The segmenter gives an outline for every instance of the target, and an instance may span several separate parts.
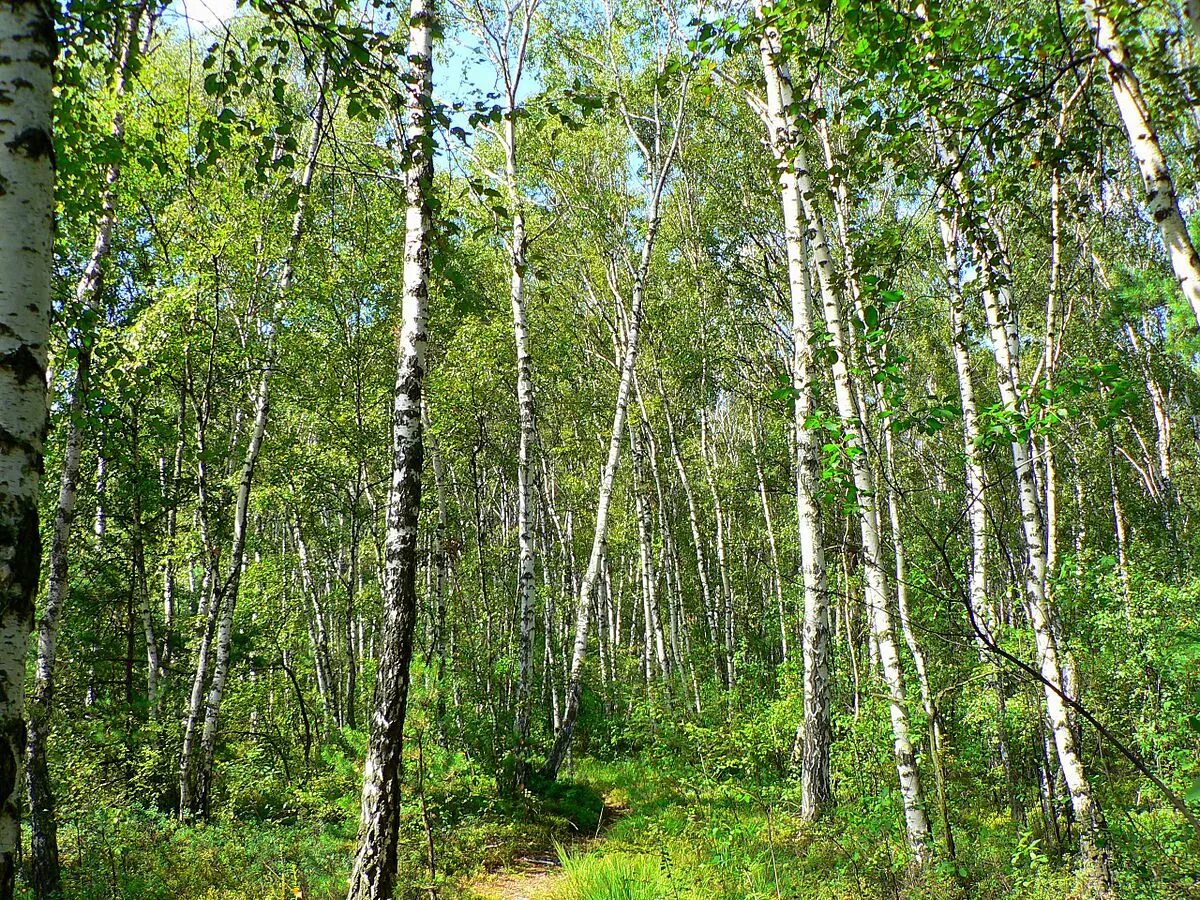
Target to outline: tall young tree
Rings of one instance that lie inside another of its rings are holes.
[[[825,535],[820,499],[821,450],[812,418],[816,411],[814,363],[814,319],[805,223],[795,149],[801,140],[791,108],[791,91],[785,66],[780,57],[778,30],[764,23],[759,50],[766,82],[765,106],[759,108],[767,128],[771,150],[776,160],[787,260],[793,346],[792,380],[796,458],[796,505],[804,602],[803,655],[804,689],[804,717],[802,725],[802,815],[811,821],[834,801],[829,766],[832,741],[831,704],[832,681],[829,601],[825,557]]]
[[[910,730],[903,678],[894,637],[883,556],[879,502],[876,492],[872,449],[868,442],[864,418],[866,414],[853,385],[850,359],[852,335],[847,334],[838,278],[831,255],[803,141],[795,140],[790,146],[812,268],[815,272],[834,356],[831,368],[838,413],[854,485],[862,543],[866,603],[870,619],[871,633],[889,695],[889,706],[893,735],[893,751],[903,799],[907,834],[914,857],[921,865],[929,859],[931,836]],[[777,94],[776,108],[795,121],[795,100],[783,57],[783,47],[778,29],[767,23],[760,46],[769,91]]]
[[[437,24],[434,0],[413,0],[409,13],[408,71],[405,77],[404,124],[405,234],[401,325],[397,345],[397,371],[393,396],[392,465],[387,506],[383,593],[384,609],[373,704],[370,739],[364,769],[358,838],[348,894],[349,900],[391,900],[396,879],[404,732],[417,611],[418,524],[424,455],[421,399],[425,379],[431,251],[430,243],[434,145],[433,122],[433,35]]]
[[[150,39],[156,14],[151,15],[149,25],[143,32],[143,16],[147,15],[148,0],[138,0],[122,22],[123,30],[116,40],[121,48],[114,77],[113,94],[116,105],[110,134],[116,158],[107,165],[93,244],[74,294],[80,325],[75,352],[75,371],[67,406],[65,449],[50,550],[45,607],[38,622],[36,668],[29,708],[29,726],[26,751],[26,773],[31,825],[31,879],[35,894],[40,897],[57,895],[61,883],[54,794],[46,755],[53,699],[57,636],[68,588],[69,561],[82,449],[88,413],[96,332],[103,318],[102,305],[104,270],[108,262],[117,215],[117,193],[124,143],[124,112],[121,107],[140,54]]]
[[[606,549],[609,509],[625,431],[625,422],[637,361],[643,304],[661,216],[660,204],[682,140],[690,72],[685,70],[679,78],[675,108],[669,117],[660,104],[664,100],[656,94],[648,139],[643,139],[623,98],[619,100],[621,115],[644,164],[645,192],[644,234],[637,265],[633,270],[630,309],[627,317],[617,393],[606,458],[599,482],[593,538],[588,564],[579,587],[571,662],[562,718],[549,753],[540,770],[542,777],[555,779],[570,747],[582,693],[583,668],[587,655],[593,596]],[[665,60],[658,60],[659,71],[665,66]]]

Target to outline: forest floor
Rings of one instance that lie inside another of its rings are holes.
[[[566,877],[563,867],[563,849],[573,855],[593,852],[599,849],[607,833],[630,809],[618,800],[605,794],[604,803],[596,829],[590,833],[580,833],[566,843],[553,842],[549,845],[529,849],[504,866],[474,878],[467,887],[468,895],[481,900],[537,900],[550,897]]]

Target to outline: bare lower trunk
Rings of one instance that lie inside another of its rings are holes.
[[[771,567],[774,596],[776,603],[780,634],[781,661],[786,665],[788,657],[788,633],[789,629],[786,615],[782,584],[782,579],[772,514],[758,445],[757,430],[757,423],[752,423],[751,430],[752,451],[759,496],[768,540],[769,556]]]
[[[1021,531],[1025,550],[1024,584],[1025,600],[1034,633],[1047,710],[1063,776],[1070,793],[1073,810],[1081,828],[1081,853],[1086,871],[1101,894],[1109,894],[1113,889],[1104,817],[1087,780],[1079,754],[1068,705],[1062,693],[1067,690],[1061,651],[1056,638],[1055,611],[1046,590],[1045,526],[1039,497],[1030,442],[1017,435],[1010,444],[1021,514]],[[1001,242],[987,230],[986,221],[974,238],[976,254],[985,264],[983,297],[996,365],[1001,400],[1009,410],[1019,411],[1021,402],[1019,391],[1019,362],[1009,337],[1013,317],[1008,289],[1010,268]]]
[[[646,230],[639,262],[634,274],[631,305],[626,327],[624,357],[622,362],[607,456],[599,484],[593,541],[588,564],[579,588],[574,639],[562,719],[551,749],[540,771],[541,776],[552,780],[556,777],[569,749],[581,699],[583,667],[586,659],[592,600],[596,580],[606,553],[609,509],[625,426],[626,415],[636,366],[643,300],[660,219],[660,200],[679,147],[688,80],[686,75],[680,88],[680,96],[668,145],[663,146],[662,121],[656,121],[654,153],[642,144],[648,171],[653,180],[649,187],[646,215]]]
[[[767,82],[767,105],[765,118],[770,146],[776,161],[785,231],[793,341],[792,380],[796,450],[796,508],[804,595],[803,662],[804,719],[802,723],[802,817],[813,821],[834,802],[829,766],[832,741],[831,704],[831,634],[824,543],[824,523],[818,495],[821,469],[820,442],[810,420],[816,410],[812,354],[814,323],[806,239],[806,228],[795,159],[790,150],[800,139],[794,118],[790,115],[791,91],[777,58],[778,48],[769,37],[761,43],[761,55]]]
[[[718,570],[722,591],[724,614],[722,619],[723,629],[723,646],[725,657],[726,686],[732,688],[736,682],[736,655],[734,615],[735,601],[727,559],[725,518],[720,495],[714,474],[715,462],[715,450],[710,461],[705,418],[702,414],[700,423],[701,439],[701,455],[713,505],[715,528],[715,542]]]
[[[837,405],[846,440],[852,449],[850,465],[859,505],[866,601],[870,618],[872,639],[877,651],[888,692],[894,754],[904,808],[908,842],[918,865],[929,859],[930,831],[911,741],[903,681],[888,604],[888,588],[880,538],[878,500],[862,411],[858,407],[849,369],[849,336],[845,333],[836,276],[802,143],[796,139],[789,146],[813,266],[816,270],[827,325],[836,355],[832,368]],[[790,80],[780,58],[778,31],[768,24],[761,43],[761,54],[771,93],[776,96],[777,108],[790,116],[793,101]],[[794,135],[796,123],[788,123]]]
[[[21,0],[0,5],[0,97],[6,98],[0,128],[0,222],[9,223],[0,228],[0,372],[0,532],[0,900],[12,900],[20,842],[20,782],[22,755],[26,748],[25,695],[27,642],[33,623],[42,556],[38,517],[38,496],[48,409],[46,380],[53,260],[54,167],[52,133],[56,3]]]
[[[364,767],[358,839],[348,893],[349,900],[391,900],[396,882],[404,733],[417,605],[418,525],[424,453],[421,412],[427,338],[433,160],[432,85],[432,39],[436,24],[433,0],[412,0],[408,54],[410,69],[405,110],[406,156],[406,226],[402,317],[393,410],[393,457],[387,516],[383,624],[374,695],[371,735]]]
[[[669,448],[686,502],[691,536],[696,559],[697,574],[700,590],[700,600],[711,646],[713,650],[713,671],[718,681],[725,681],[726,673],[718,655],[719,637],[711,590],[709,584],[707,566],[695,499],[683,460],[664,386],[660,375],[658,381],[667,428]]]
[[[192,796],[191,815],[202,813],[207,816],[210,808],[213,761],[219,716],[229,669],[234,615],[243,570],[248,528],[250,494],[254,473],[265,434],[269,405],[270,362],[261,374],[255,397],[255,415],[250,440],[243,462],[234,515],[234,527],[229,571],[223,582],[214,592],[214,615],[218,619],[212,676],[204,707],[204,719],[199,751],[200,755],[193,772],[184,773],[196,781],[196,789]]]

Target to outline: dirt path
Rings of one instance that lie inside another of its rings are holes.
[[[551,846],[522,855],[503,868],[479,877],[469,885],[470,894],[479,900],[540,900],[547,897],[556,885],[565,877],[556,850]],[[564,842],[572,852],[586,852],[604,839],[605,833],[629,810],[609,805],[606,799],[597,830],[594,834],[580,837]]]

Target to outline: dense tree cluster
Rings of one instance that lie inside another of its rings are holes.
[[[670,0],[253,0],[203,29],[160,0],[14,0],[0,17],[0,896],[233,896],[156,871],[130,830],[196,848],[219,822],[340,834],[328,891],[355,899],[455,895],[473,867],[452,836],[474,802],[536,818],[573,760],[641,759],[766,809],[772,887],[700,887],[686,896],[842,896],[828,872],[845,866],[867,896],[1187,896],[1200,872],[1200,479],[1200,3],[1163,0],[674,3]],[[776,857],[778,841],[830,841],[827,858]],[[790,864],[830,889],[783,887]],[[829,822],[873,848],[863,857],[837,843]]]

